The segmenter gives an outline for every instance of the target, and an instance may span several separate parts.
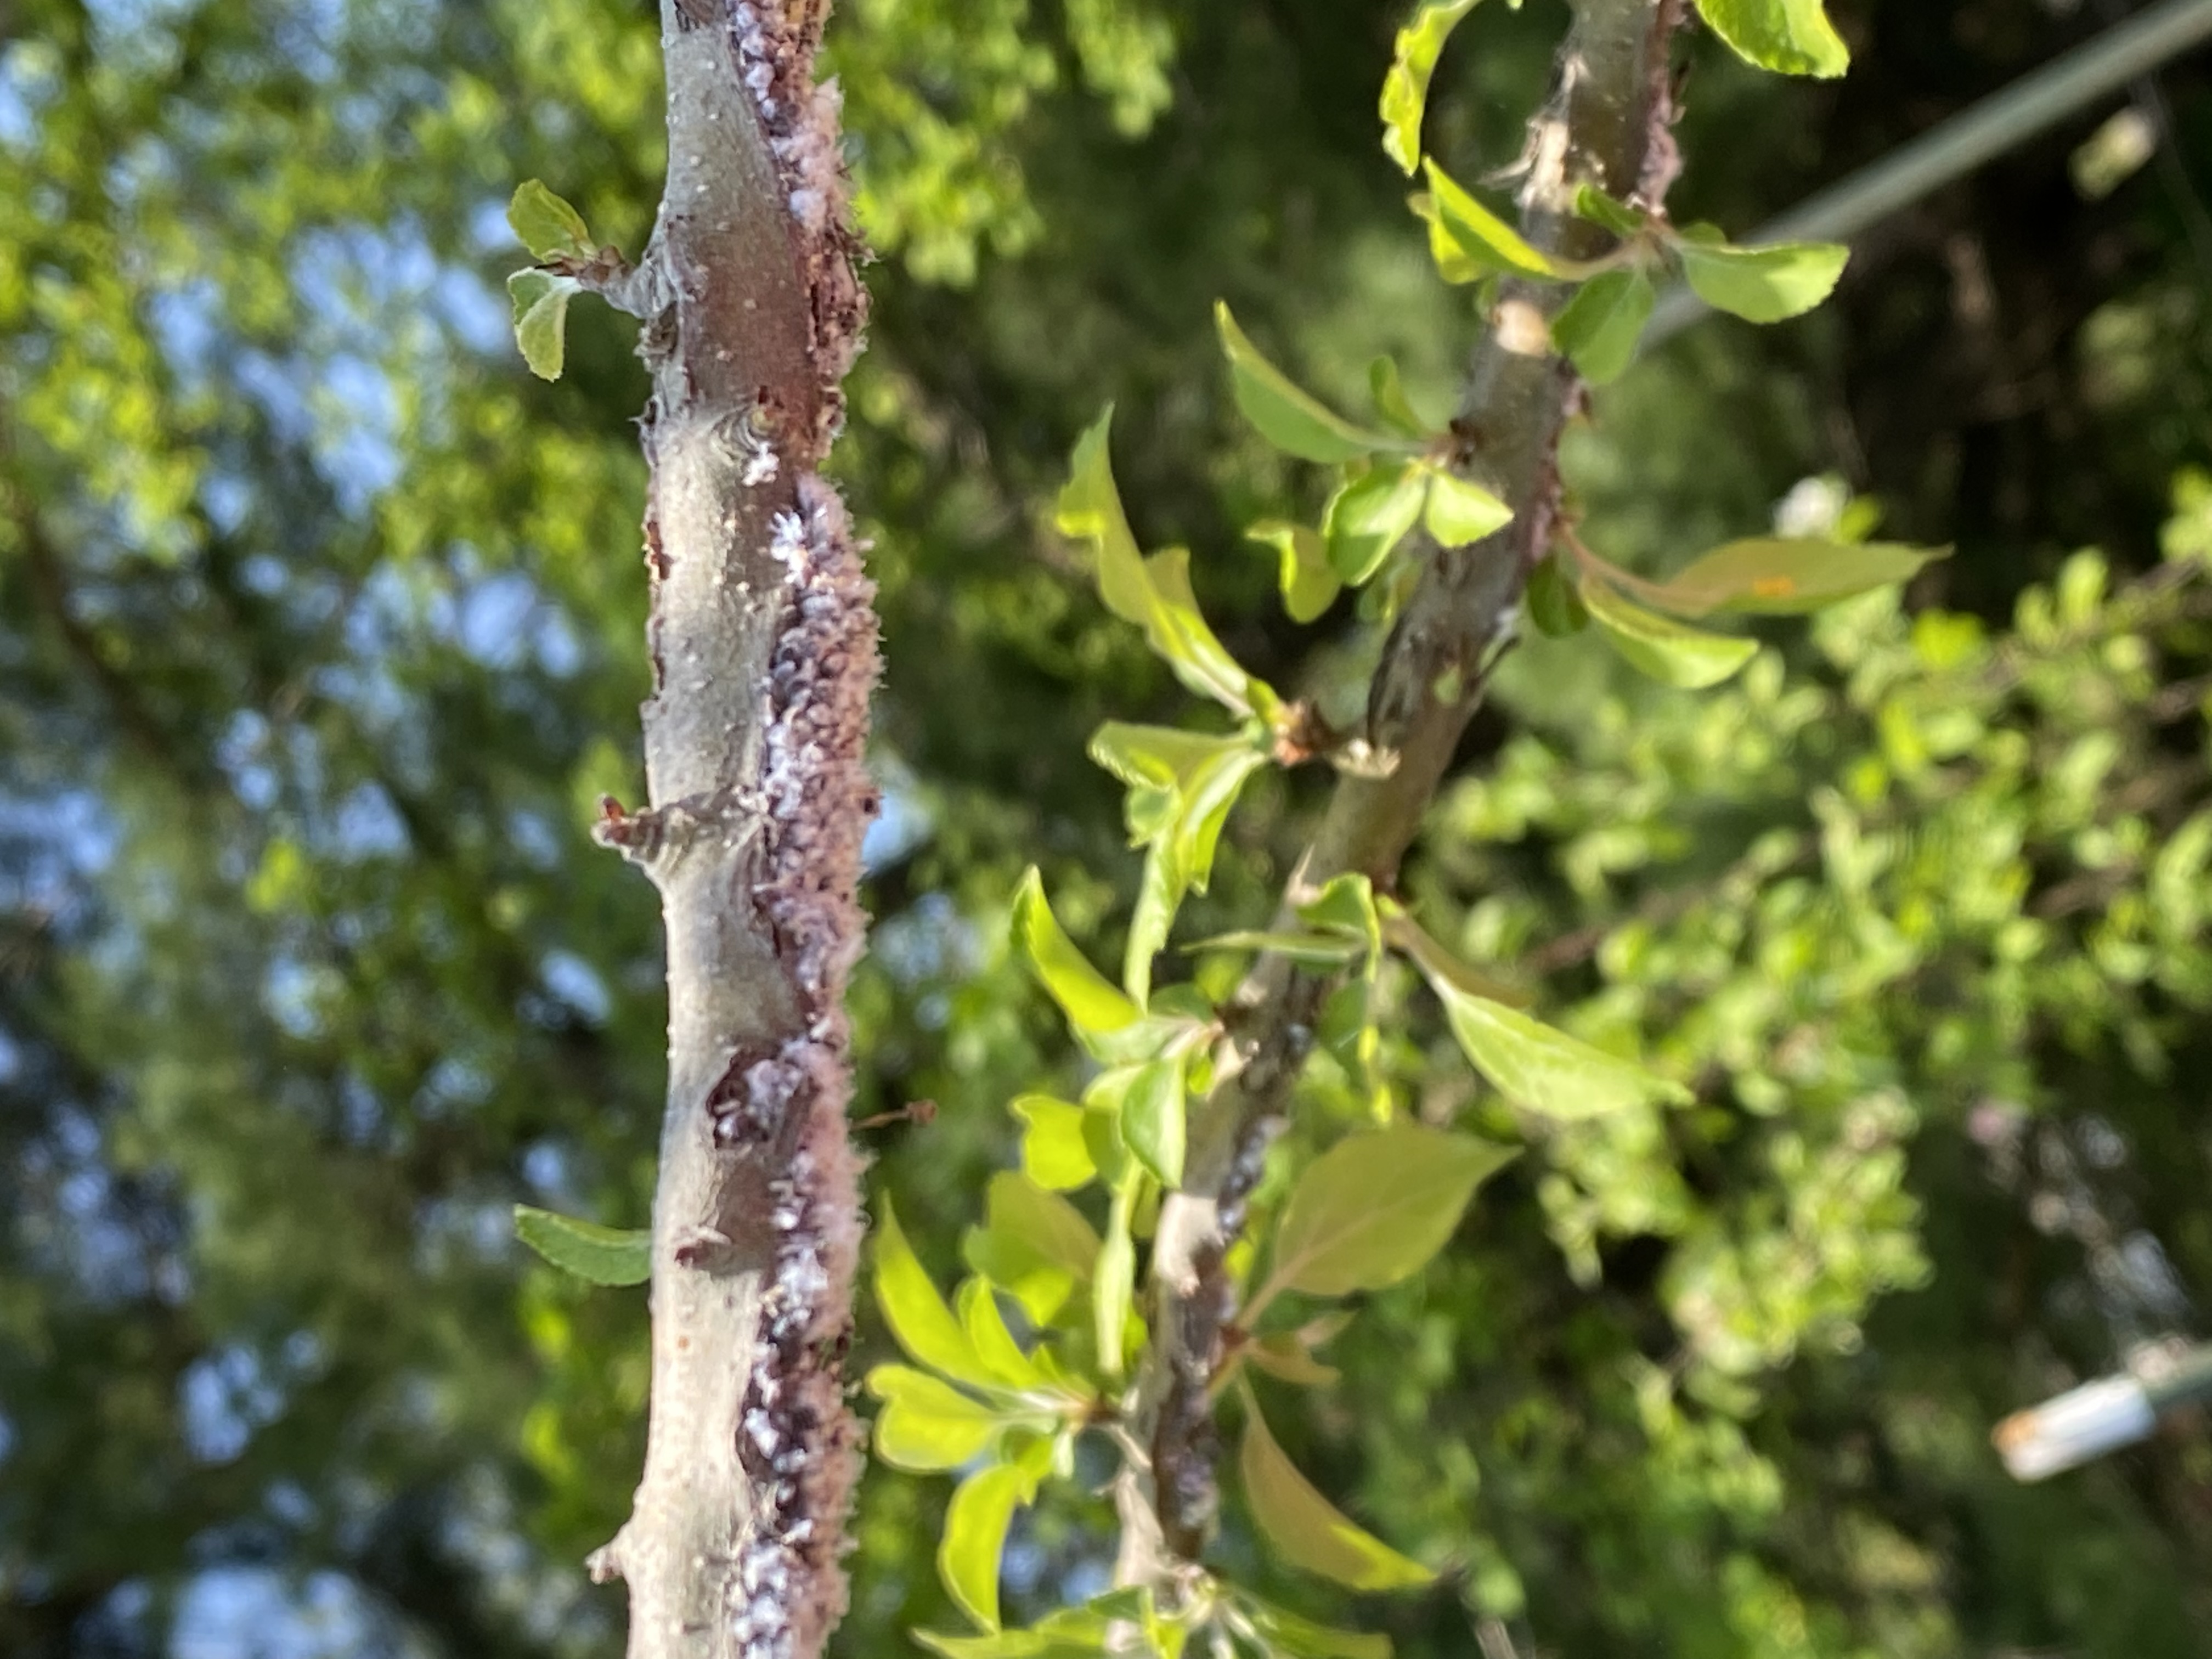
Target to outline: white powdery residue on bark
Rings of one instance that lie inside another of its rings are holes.
[[[744,1600],[735,1631],[746,1659],[782,1659],[816,1652],[844,1612],[845,1583],[838,1561],[861,1460],[860,1428],[845,1405],[842,1367],[861,1238],[858,1158],[845,1125],[850,1086],[844,988],[864,942],[865,917],[856,901],[862,839],[878,800],[865,763],[868,703],[878,667],[872,595],[842,504],[832,486],[811,473],[799,480],[799,512],[778,518],[771,549],[790,574],[793,611],[772,660],[763,782],[769,841],[765,876],[757,890],[799,992],[808,1030],[748,1069],[732,1129],[775,1134],[789,1150],[772,1188],[774,1256],[742,1419],[742,1453],[763,1495],[762,1514],[738,1562]]]

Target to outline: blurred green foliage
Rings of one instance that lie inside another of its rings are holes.
[[[0,1653],[584,1656],[615,1651],[622,1608],[577,1566],[617,1524],[638,1465],[645,1372],[640,1297],[566,1281],[512,1239],[518,1199],[627,1227],[644,1219],[661,1077],[657,925],[648,889],[584,836],[598,795],[637,796],[639,375],[617,321],[580,306],[561,384],[532,381],[507,343],[508,192],[540,177],[632,252],[650,226],[661,157],[652,21],[615,0],[16,0],[0,67]],[[1406,882],[1425,924],[1595,1043],[1650,1055],[1699,1103],[1530,1126],[1478,1091],[1426,990],[1392,977],[1389,1080],[1424,1118],[1533,1139],[1424,1277],[1381,1291],[1324,1354],[1343,1381],[1302,1394],[1258,1382],[1276,1438],[1322,1490],[1442,1577],[1431,1590],[1346,1607],[1278,1577],[1234,1516],[1224,1560],[1291,1607],[1440,1656],[1504,1636],[1524,1655],[1942,1655],[2046,1650],[2133,1659],[2212,1651],[2212,1450],[2197,1426],[2045,1489],[2012,1487],[1984,1441],[1996,1416],[2196,1319],[2212,1259],[2206,1184],[2204,557],[2212,543],[2203,207],[2157,167],[2085,201],[2066,168],[2090,117],[1881,229],[1827,313],[1778,331],[1713,323],[1607,387],[1568,458],[1585,538],[1646,574],[1833,500],[1837,471],[1905,538],[1959,546],[1909,591],[1771,632],[1740,680],[1696,697],[1632,684],[1585,640],[1524,647]],[[1394,353],[1418,409],[1446,407],[1473,318],[1438,285],[1373,127],[1396,9],[1323,0],[849,1],[833,26],[878,305],[839,465],[876,547],[890,666],[879,723],[893,813],[873,857],[860,1115],[934,1097],[934,1123],[869,1132],[915,1249],[939,1284],[1019,1129],[1007,1103],[1081,1073],[1005,940],[1008,901],[1030,860],[1093,961],[1116,956],[1139,867],[1085,740],[1103,719],[1170,719],[1180,694],[1043,520],[1073,439],[1109,396],[1124,407],[1116,463],[1141,543],[1191,544],[1198,593],[1232,653],[1288,695],[1341,690],[1372,648],[1341,605],[1310,643],[1279,617],[1273,552],[1236,539],[1255,517],[1316,517],[1326,482],[1240,429],[1212,343],[1217,294],[1270,356],[1339,407],[1363,407],[1368,361]],[[1678,216],[1746,227],[2087,33],[2095,20],[1993,0],[1871,0],[1835,7],[1862,69],[1819,89],[1753,75],[1707,40],[1693,51]],[[1510,161],[1561,19],[1543,0],[1492,18],[1439,67],[1430,139],[1462,179]],[[878,1474],[864,1497],[848,1653],[953,1620],[932,1569],[945,1483]],[[1315,799],[1308,779],[1267,777],[1228,823],[1200,931],[1265,915]],[[1022,1620],[1103,1586],[1108,1504],[1060,1492],[1018,1530],[1003,1595]],[[2202,173],[2212,137],[2203,68],[2166,75],[2170,154]],[[1277,1179],[1366,1108],[1322,1073]]]

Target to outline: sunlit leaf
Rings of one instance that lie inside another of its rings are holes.
[[[1279,555],[1279,584],[1287,616],[1302,624],[1317,620],[1334,600],[1342,585],[1328,562],[1325,539],[1316,530],[1285,520],[1271,519],[1254,523],[1246,532],[1247,539],[1273,547]]]
[[[1097,1251],[1092,1280],[1094,1333],[1101,1366],[1109,1377],[1120,1378],[1126,1367],[1126,1343],[1133,1297],[1135,1252],[1131,1224],[1137,1182],[1133,1174],[1116,1189],[1109,1211],[1107,1233]]]
[[[1370,366],[1370,392],[1379,416],[1395,429],[1412,439],[1426,441],[1438,435],[1437,431],[1414,410],[1407,395],[1395,362],[1386,355],[1373,359]]]
[[[1286,1559],[1297,1566],[1358,1589],[1379,1590],[1423,1586],[1433,1581],[1435,1573],[1393,1550],[1356,1525],[1323,1497],[1290,1462],[1273,1437],[1255,1405],[1247,1397],[1247,1419],[1241,1446],[1240,1468],[1246,1499],[1259,1529]]]
[[[1674,245],[1690,288],[1710,306],[1755,323],[1771,323],[1797,316],[1820,305],[1832,292],[1849,259],[1849,249],[1838,244],[1791,243],[1737,246],[1700,237],[1695,227]]]
[[[1172,1188],[1181,1182],[1184,1154],[1186,1105],[1183,1061],[1170,1057],[1129,1070],[1117,1090],[1122,1142],[1162,1186]]]
[[[1055,522],[1061,533],[1091,542],[1097,559],[1097,576],[1103,600],[1113,613],[1143,628],[1149,644],[1188,688],[1221,702],[1236,713],[1268,714],[1276,702],[1269,688],[1245,673],[1220,643],[1199,612],[1188,581],[1187,550],[1170,548],[1148,558],[1141,555],[1128,526],[1113,477],[1109,450],[1112,410],[1110,405],[1079,441],[1072,460],[1071,477],[1058,499]]]
[[[992,1385],[1021,1393],[1045,1387],[1048,1381],[1033,1360],[1021,1350],[1006,1323],[988,1279],[978,1276],[963,1281],[954,1297],[959,1322]]]
[[[1702,632],[1632,604],[1596,574],[1585,574],[1577,587],[1577,596],[1620,655],[1642,672],[1662,683],[1682,689],[1702,689],[1721,683],[1738,672],[1758,652],[1755,640]]]
[[[1079,1036],[1117,1030],[1135,1022],[1140,1015],[1137,1006],[1095,969],[1060,928],[1044,896],[1040,872],[1033,866],[1025,874],[1012,909],[1015,937],[1039,982],[1056,1001]]]
[[[1444,1005],[1449,1026],[1469,1061],[1507,1098],[1531,1112],[1563,1121],[1583,1119],[1650,1102],[1686,1103],[1692,1098],[1687,1090],[1498,1002],[1471,994],[1436,974],[1428,980]]]
[[[1438,219],[1464,255],[1477,264],[1501,273],[1557,278],[1565,274],[1564,267],[1528,243],[1514,227],[1485,206],[1430,158],[1423,162]]]
[[[581,288],[574,278],[533,270],[514,272],[507,280],[518,347],[532,374],[548,381],[559,379],[565,362],[565,317],[568,301]]]
[[[1237,1606],[1273,1652],[1293,1659],[1390,1659],[1393,1646],[1386,1637],[1324,1626],[1264,1602],[1247,1593],[1239,1593]]]
[[[1011,1109],[1024,1125],[1021,1155],[1024,1171],[1041,1187],[1058,1192],[1080,1189],[1096,1177],[1097,1170],[1083,1139],[1083,1108],[1038,1093],[1018,1097]]]
[[[1270,1285],[1326,1296],[1385,1288],[1418,1273],[1449,1239],[1478,1185],[1516,1156],[1515,1150],[1408,1121],[1342,1139],[1309,1166],[1294,1188],[1273,1237]]]
[[[1584,379],[1595,385],[1606,384],[1615,379],[1632,363],[1642,332],[1656,305],[1656,292],[1650,280],[1640,269],[1605,271],[1584,283],[1551,324],[1553,343],[1567,356]]]
[[[948,1507],[937,1555],[939,1575],[955,1603],[988,1631],[1000,1626],[999,1585],[1000,1563],[1014,1510],[1034,1498],[1036,1482],[1031,1475],[1019,1468],[1002,1463],[977,1471],[957,1485]]]
[[[1365,954],[1362,945],[1343,934],[1250,930],[1214,936],[1186,947],[1193,952],[1207,950],[1235,950],[1278,954],[1307,965],[1342,967]]]
[[[1778,73],[1832,78],[1845,73],[1850,61],[1848,49],[1826,15],[1821,0],[1698,0],[1698,9],[1708,25],[1747,62]]]
[[[1020,1303],[1033,1325],[1049,1325],[1078,1286],[1088,1281],[1100,1246],[1097,1232],[1072,1204],[1020,1173],[1000,1170],[987,1183],[985,1224],[969,1229],[963,1238],[963,1258],[969,1267]]]
[[[1767,538],[1735,541],[1701,556],[1646,596],[1683,617],[1698,617],[1717,612],[1751,614],[1802,614],[1870,590],[1911,579],[1929,562],[1949,556],[1950,548],[1926,548],[1899,544],[1835,542],[1819,538]]]
[[[617,1230],[528,1206],[515,1205],[513,1223],[518,1237],[549,1263],[590,1283],[607,1286],[626,1286],[647,1282],[651,1272],[651,1232],[647,1230]]]
[[[507,222],[534,258],[543,261],[562,256],[588,260],[598,252],[583,218],[571,204],[549,189],[542,181],[534,179],[524,182],[514,192],[507,211]]]
[[[1363,428],[1335,414],[1299,387],[1260,353],[1237,325],[1225,302],[1217,302],[1216,315],[1221,342],[1231,369],[1232,388],[1238,408],[1258,431],[1276,447],[1296,457],[1322,463],[1344,463],[1379,453],[1407,451],[1417,446],[1397,434]]]
[[[1511,508],[1488,490],[1440,468],[1432,470],[1423,521],[1430,534],[1442,548],[1461,547],[1480,541],[1510,523],[1514,515]]]
[[[1443,46],[1453,27],[1471,10],[1478,0],[1421,0],[1412,20],[1397,32],[1393,61],[1384,81],[1380,102],[1385,153],[1409,176],[1419,168],[1421,151],[1421,131],[1429,85]]]
[[[1283,1332],[1253,1340],[1240,1351],[1247,1361],[1267,1374],[1297,1386],[1328,1386],[1340,1380],[1340,1371],[1316,1359],[1296,1332]]]
[[[1109,1632],[1108,1620],[1088,1608],[1066,1609],[1027,1629],[1001,1631],[985,1636],[954,1637],[918,1630],[913,1632],[914,1641],[945,1659],[1101,1659]]]
[[[873,1237],[873,1291],[878,1308],[899,1346],[915,1361],[963,1382],[988,1387],[996,1380],[950,1308],[945,1304],[903,1235],[887,1194],[881,1199],[879,1220]]]
[[[869,1393],[884,1403],[874,1423],[876,1454],[885,1462],[908,1472],[926,1473],[957,1468],[984,1452],[1007,1427],[1007,1419],[997,1411],[926,1372],[894,1364],[872,1368],[865,1382]]]
[[[1341,486],[1330,500],[1324,514],[1323,528],[1330,567],[1343,583],[1355,587],[1367,582],[1420,517],[1432,474],[1417,461],[1382,460]]]
[[[1609,231],[1626,240],[1643,232],[1649,221],[1649,215],[1586,182],[1577,185],[1574,205],[1575,215]]]

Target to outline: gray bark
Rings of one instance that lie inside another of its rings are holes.
[[[642,711],[650,804],[634,814],[609,803],[598,835],[641,865],[661,892],[666,933],[671,1060],[653,1221],[651,1419],[646,1465],[628,1523],[591,1563],[595,1577],[626,1579],[631,1599],[630,1659],[810,1659],[845,1609],[841,1553],[860,1452],[841,1373],[862,1221],[844,1115],[850,1088],[842,990],[864,934],[856,898],[860,838],[876,805],[863,754],[877,662],[872,595],[837,494],[817,473],[842,413],[839,385],[858,345],[866,301],[854,275],[837,149],[836,89],[812,82],[826,0],[662,0],[671,160],[654,237],[626,290],[646,319],[639,351],[653,374],[642,440],[651,473],[645,529],[655,692]]]

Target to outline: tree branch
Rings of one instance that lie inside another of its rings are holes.
[[[812,79],[828,0],[662,0],[671,162],[656,231],[626,292],[647,314],[639,349],[654,379],[642,431],[651,474],[645,528],[655,694],[642,710],[650,806],[634,815],[609,802],[598,836],[641,866],[661,891],[668,943],[670,1072],[653,1222],[652,1405],[646,1466],[629,1523],[592,1561],[595,1577],[623,1577],[631,1595],[630,1659],[811,1659],[842,1614],[847,1594],[839,1559],[860,1451],[841,1376],[862,1218],[844,1120],[851,1079],[842,994],[864,929],[856,900],[860,836],[877,802],[863,764],[868,698],[878,669],[872,596],[838,496],[817,472],[842,418],[841,380],[858,347],[866,301],[854,273],[837,142],[837,91]]]
[[[1368,740],[1397,762],[1383,777],[1343,776],[1291,884],[1286,908],[1341,872],[1360,872],[1388,889],[1515,625],[1522,584],[1548,548],[1558,506],[1557,447],[1563,426],[1581,404],[1581,382],[1550,350],[1541,323],[1568,298],[1564,288],[1504,283],[1474,359],[1457,419],[1455,469],[1512,505],[1516,518],[1498,534],[1465,547],[1436,549],[1392,634],[1370,691]],[[1224,1267],[1270,1142],[1281,1128],[1317,1015],[1335,981],[1268,957],[1256,965],[1233,1006],[1223,1082],[1194,1115],[1184,1184],[1163,1204],[1152,1263],[1154,1343],[1136,1395],[1134,1431],[1151,1457],[1121,1487],[1122,1580],[1171,1587],[1180,1565],[1195,1561],[1212,1532],[1218,1507],[1217,1437],[1208,1391],[1236,1296]],[[1548,102],[1531,124],[1520,222],[1528,240],[1547,252],[1582,259],[1606,252],[1611,238],[1571,213],[1577,186],[1586,183],[1657,208],[1677,168],[1668,46],[1682,15],[1681,0],[1578,0]]]

